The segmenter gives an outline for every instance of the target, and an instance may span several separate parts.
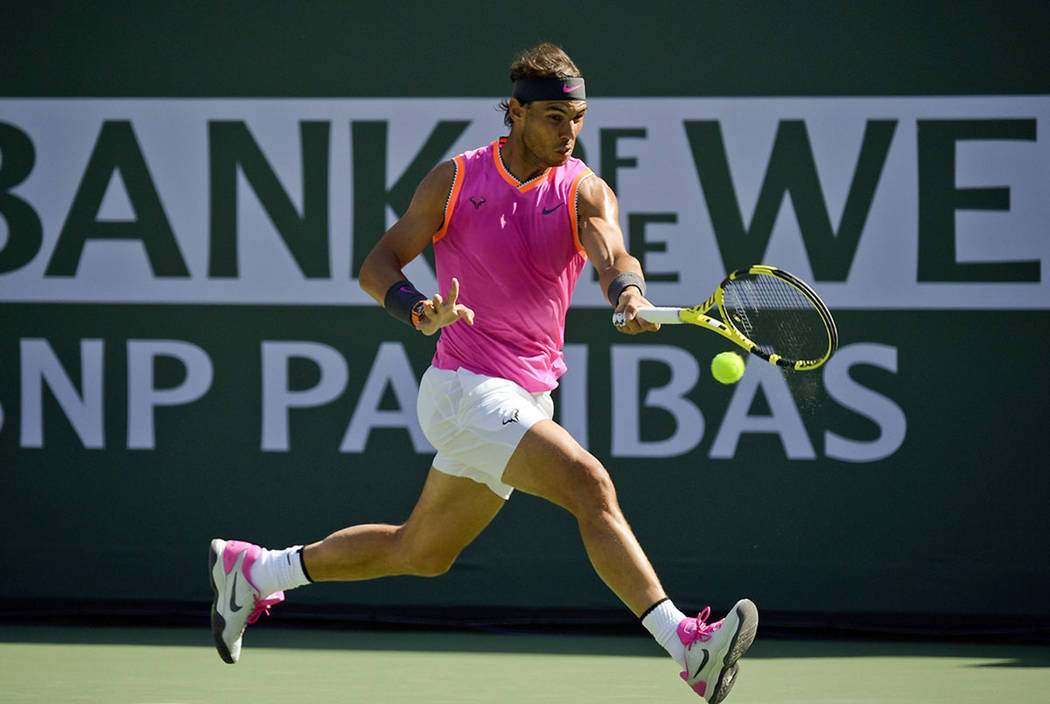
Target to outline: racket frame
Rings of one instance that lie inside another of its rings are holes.
[[[736,270],[727,275],[709,298],[699,305],[688,308],[664,307],[642,308],[637,311],[638,317],[652,323],[669,324],[690,324],[699,326],[715,332],[759,358],[778,366],[799,371],[816,369],[825,363],[838,348],[838,331],[830,311],[814,290],[799,278],[780,268],[767,265],[754,265]],[[807,360],[788,360],[778,354],[766,352],[733,325],[731,317],[726,313],[724,302],[724,291],[730,282],[745,275],[767,275],[776,277],[790,284],[807,298],[818,313],[827,333],[828,343],[826,351],[820,358]],[[717,309],[721,320],[706,314],[713,309]],[[621,323],[614,315],[614,322]]]

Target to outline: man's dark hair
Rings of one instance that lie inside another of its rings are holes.
[[[521,53],[510,66],[509,77],[512,83],[522,78],[569,78],[582,77],[581,72],[564,50],[552,43],[543,43]],[[504,111],[504,122],[509,127],[512,123],[509,113],[509,100],[503,100],[498,107]]]

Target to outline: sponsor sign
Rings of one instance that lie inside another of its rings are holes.
[[[755,262],[775,263],[815,283],[833,309],[1050,308],[1050,289],[1045,272],[1050,253],[1050,96],[949,98],[593,99],[580,138],[582,156],[618,191],[624,235],[647,271],[653,300],[669,304],[702,298],[727,270]],[[498,137],[503,127],[493,99],[210,100],[176,99],[0,100],[0,301],[132,303],[168,302],[266,304],[371,305],[354,281],[361,260],[386,227],[403,212],[419,179],[440,160]],[[414,261],[408,273],[423,291],[436,285],[426,257]],[[602,294],[584,278],[574,304],[602,308]]]

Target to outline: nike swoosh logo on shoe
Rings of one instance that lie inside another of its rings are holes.
[[[237,579],[239,575],[235,571],[234,575],[233,586],[231,590],[229,604],[231,612],[235,613],[241,610],[243,607],[238,605],[235,598],[236,592]],[[706,656],[705,661],[706,663]]]
[[[703,654],[703,658],[700,664],[692,676],[693,679],[697,678],[704,667],[708,661],[709,657],[709,652],[707,648],[702,649]]]

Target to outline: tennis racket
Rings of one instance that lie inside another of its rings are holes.
[[[830,311],[814,290],[805,282],[784,270],[772,266],[755,265],[731,272],[705,302],[690,308],[664,307],[640,308],[637,315],[648,322],[664,324],[692,324],[714,331],[758,357],[781,367],[797,370],[813,370],[825,363],[837,349],[839,335]],[[613,315],[613,325],[622,326],[626,323],[624,313]],[[705,315],[716,307],[721,320]]]

